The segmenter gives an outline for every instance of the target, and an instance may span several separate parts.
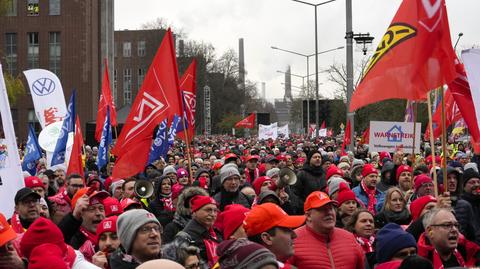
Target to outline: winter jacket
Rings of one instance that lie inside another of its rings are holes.
[[[462,236],[458,240],[457,250],[458,250],[464,260],[467,267],[480,266],[480,246],[472,242],[467,240]],[[420,237],[417,244],[418,249],[417,253],[418,255],[427,259],[433,262],[433,257],[434,247],[429,241],[424,232]],[[434,269],[440,268],[438,267],[434,267]]]
[[[469,193],[463,193],[460,198],[469,203],[470,206],[469,209],[467,205],[458,202],[454,209],[457,214],[460,214],[459,218],[459,222],[462,227],[465,222],[469,222],[471,225],[470,229],[473,229],[473,233],[475,234],[475,239],[474,241],[480,244],[480,199],[477,195],[473,195]],[[469,218],[470,215],[470,207],[472,211],[473,215]],[[468,230],[468,226],[466,226],[467,231]]]
[[[375,227],[379,229],[380,229],[388,223],[395,223],[399,225],[406,225],[410,224],[411,220],[411,216],[408,210],[409,209],[404,208],[404,210],[400,212],[395,212],[388,210],[383,210],[376,215],[374,219],[375,219]]]
[[[368,204],[368,196],[365,192],[361,187],[361,185],[359,185],[351,190],[356,194],[356,196],[361,202],[367,206]],[[381,211],[383,207],[384,201],[385,196],[383,192],[382,192],[377,189],[376,192],[375,196],[376,198],[376,202],[375,206],[376,212],[380,212]]]
[[[394,170],[395,166],[393,162],[387,162],[382,166],[380,178],[380,182],[377,185],[377,189],[382,192],[385,192],[390,188],[397,185],[396,177],[396,173]],[[390,174],[390,178],[389,179],[386,177],[389,172]]]
[[[162,194],[161,190],[161,186],[162,182],[166,179],[164,177],[163,180],[161,178],[159,181],[156,185],[155,194],[155,198],[149,203],[148,210],[154,214],[161,224],[163,228],[164,227],[173,220],[174,213],[175,211],[166,209],[164,203],[161,199],[164,198],[171,198],[171,192],[170,195],[166,195]]]
[[[188,187],[181,192],[177,200],[176,211],[174,214],[173,220],[164,227],[164,232],[162,235],[162,242],[165,244],[170,242],[174,240],[176,234],[182,230],[186,225],[191,218],[190,200],[193,196],[200,195],[209,196],[206,190],[202,188],[198,187]]]
[[[225,206],[232,204],[238,204],[242,205],[247,208],[250,208],[252,204],[252,199],[238,190],[235,192],[228,192],[222,187],[221,186],[221,191],[218,193],[213,197],[218,204],[221,211],[223,211]]]
[[[306,225],[295,230],[297,237],[294,241],[295,254],[289,259],[289,263],[295,266],[299,269],[322,269],[326,268],[345,269],[363,269],[365,261],[364,253],[352,234],[342,229],[336,228],[327,236],[318,234]]]
[[[321,166],[317,167],[309,166],[311,164],[305,163],[303,167],[297,174],[297,182],[293,185],[292,189],[295,195],[303,201],[305,201],[307,196],[311,193],[315,191],[319,191],[324,190],[327,185],[325,178],[325,173]]]
[[[423,224],[423,221],[424,215],[423,215],[411,223],[410,224],[407,228],[406,231],[414,236],[415,240],[418,242],[419,239],[422,233],[426,232],[425,231]]]
[[[111,269],[134,269],[138,267],[141,264],[135,260],[132,256],[127,254],[120,248],[119,248],[114,252],[112,253],[109,259],[109,264]]]
[[[455,216],[459,224],[459,231],[469,240],[478,243],[480,242],[480,232],[478,227],[474,220],[475,218],[473,210],[471,204],[465,200],[461,199],[456,201],[454,208]]]
[[[62,232],[64,237],[64,241],[75,249],[78,249],[85,242],[86,238],[80,231],[81,223],[82,225],[82,220],[78,220],[74,217],[72,213],[70,213],[64,216],[64,217],[58,225],[58,226]]]

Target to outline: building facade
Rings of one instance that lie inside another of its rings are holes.
[[[26,88],[26,94],[18,99],[16,103],[12,105],[12,116],[14,120],[15,130],[19,141],[26,140],[28,123],[33,123],[37,121],[27,83],[22,72],[25,70],[37,68],[47,69],[57,74],[62,84],[66,101],[70,98],[73,89],[77,90],[76,110],[84,127],[86,122],[94,120],[96,116],[99,94],[101,85],[103,62],[104,58],[113,59],[113,0],[94,0],[72,1],[50,0],[46,1],[32,0],[5,0],[7,4],[6,13],[0,16],[0,58],[4,71],[20,77],[23,81]],[[36,124],[37,132],[41,127]],[[114,66],[111,60],[110,67]]]

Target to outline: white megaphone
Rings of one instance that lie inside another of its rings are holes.
[[[279,179],[277,185],[278,189],[281,189],[288,185],[293,185],[296,183],[297,179],[297,177],[295,173],[292,169],[288,168],[282,168],[279,173]]]

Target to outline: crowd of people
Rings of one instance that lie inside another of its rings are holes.
[[[67,174],[63,169],[46,169],[44,158],[39,160],[36,175],[25,174],[25,186],[15,194],[15,213],[11,216],[0,215],[0,268],[16,269],[57,268],[91,269],[208,268],[249,268],[256,269],[295,268],[379,269],[396,268],[466,268],[480,265],[480,175],[478,169],[480,158],[467,142],[450,143],[445,153],[438,145],[422,144],[420,155],[398,149],[393,152],[373,152],[358,140],[353,151],[342,151],[339,140],[332,138],[309,139],[302,136],[272,140],[215,136],[195,138],[188,155],[183,141],[176,141],[167,156],[147,165],[142,173],[126,178],[111,178],[115,158],[98,172],[95,164],[96,148],[85,147],[85,175]],[[442,166],[445,162],[447,178],[444,182]]]

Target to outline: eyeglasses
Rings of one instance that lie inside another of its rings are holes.
[[[396,253],[395,254],[393,257],[398,259],[402,259],[402,260],[410,256],[413,256],[417,254],[415,249],[410,251],[406,250],[407,251],[400,251]]]
[[[139,228],[138,232],[145,235],[146,234],[150,234],[148,233],[154,232],[158,234],[161,234],[163,231],[159,225],[155,225],[151,226],[144,226],[140,228]]]
[[[200,209],[203,211],[209,214],[216,214],[220,211],[218,209],[214,208],[203,208],[205,209]]]
[[[200,263],[196,263],[189,265],[185,266],[185,269],[193,269],[200,268]]]
[[[440,227],[445,229],[452,230],[454,227],[457,231],[459,228],[459,224],[457,223],[445,223],[441,224],[433,224],[429,226],[436,227]]]

